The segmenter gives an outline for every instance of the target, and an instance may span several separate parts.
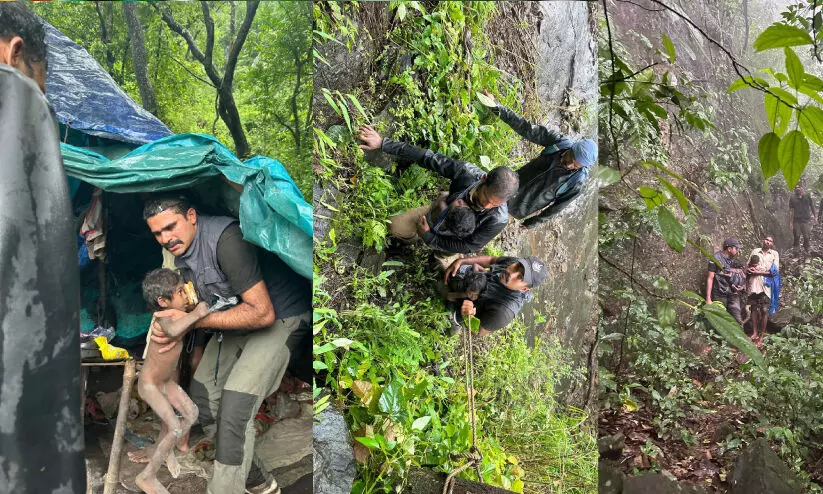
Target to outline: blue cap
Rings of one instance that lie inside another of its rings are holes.
[[[575,160],[586,169],[596,163],[598,154],[598,148],[596,143],[590,139],[581,139],[574,143],[571,149],[573,152]]]

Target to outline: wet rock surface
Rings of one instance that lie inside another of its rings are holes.
[[[315,424],[313,431],[314,437],[314,455],[313,459],[314,485],[314,493],[319,494],[349,494],[357,472],[351,438],[345,420],[341,414],[332,408],[327,408],[318,417],[319,423]]]
[[[735,463],[731,483],[731,494],[795,494],[800,492],[800,484],[789,468],[770,448],[767,442],[763,439],[758,439],[738,457]]]

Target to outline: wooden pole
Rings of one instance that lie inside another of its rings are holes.
[[[125,362],[123,378],[123,382],[117,416],[115,431],[110,454],[108,469],[105,477],[104,494],[115,494],[115,489],[119,482],[119,474],[120,462],[123,445],[131,391],[134,380],[136,367],[136,361],[132,359]]]

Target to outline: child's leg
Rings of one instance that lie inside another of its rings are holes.
[[[764,303],[760,306],[759,310],[761,315],[760,318],[760,337],[764,336],[766,332],[766,328],[768,324],[768,314],[769,306]]]
[[[752,339],[757,340],[759,336],[759,331],[761,323],[760,322],[761,315],[760,310],[758,305],[754,305],[751,310],[752,324]]]
[[[198,408],[177,382],[169,382],[167,385],[166,394],[172,406],[183,415],[183,419],[181,422],[183,432],[177,444],[177,448],[183,452],[188,451],[188,437],[191,426],[196,422],[198,415]],[[173,451],[170,457],[173,457]],[[177,460],[169,460],[176,462]]]
[[[159,437],[154,454],[146,467],[136,478],[136,484],[147,494],[168,494],[167,490],[157,480],[156,475],[162,463],[173,449],[182,432],[182,426],[174,411],[171,404],[156,383],[143,381],[143,375],[138,382],[138,390],[140,397],[150,405],[165,426],[165,435]]]

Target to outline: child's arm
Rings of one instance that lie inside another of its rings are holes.
[[[466,292],[449,292],[446,296],[447,300],[452,301],[456,301],[466,299],[468,298]]]
[[[208,304],[204,302],[200,302],[192,311],[184,316],[174,320],[168,317],[162,318],[156,318],[156,320],[163,330],[169,337],[176,338],[184,334],[192,326],[198,321],[204,317],[209,313],[209,309]]]

